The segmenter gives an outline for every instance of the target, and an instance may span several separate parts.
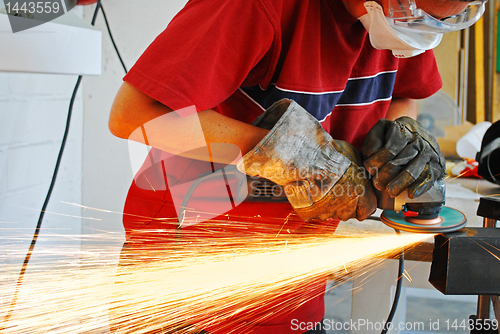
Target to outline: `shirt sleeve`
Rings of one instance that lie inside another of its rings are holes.
[[[175,110],[194,105],[200,110],[212,108],[225,100],[239,88],[249,73],[269,51],[274,39],[274,29],[267,12],[260,1],[236,0],[191,0],[174,18],[168,26],[151,44],[123,79],[146,94]]]
[[[429,97],[438,91],[442,86],[442,80],[438,70],[436,61],[432,49],[418,56],[400,59],[399,66],[396,78],[395,85],[393,92],[393,97],[398,98],[404,98],[421,99]]]

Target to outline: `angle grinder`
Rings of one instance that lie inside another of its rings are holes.
[[[443,233],[455,231],[464,227],[467,222],[465,215],[460,211],[444,206],[446,187],[444,181],[439,180],[425,193],[418,197],[414,198],[409,198],[406,191],[395,198],[391,197],[385,192],[376,191],[378,208],[384,210],[381,215],[381,220],[387,225],[395,229],[409,232],[420,233]]]
[[[386,192],[382,192],[375,190],[377,197],[377,207],[383,210],[380,219],[387,225],[398,230],[419,233],[443,233],[455,231],[464,227],[467,221],[465,215],[459,211],[445,206],[445,182],[441,180],[436,182],[427,192],[416,198],[409,198],[406,191],[394,198],[389,196]],[[247,201],[254,201],[271,203],[282,202],[288,202],[283,187],[263,178],[246,176],[247,184]],[[179,228],[181,227],[185,216],[185,212],[190,198],[196,188],[200,183],[213,177],[217,173],[208,173],[194,182],[190,187],[184,198],[179,215]],[[241,173],[234,168],[225,171],[226,176]],[[244,182],[241,182],[238,193],[242,191]]]

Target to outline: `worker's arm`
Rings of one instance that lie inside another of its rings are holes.
[[[288,106],[292,101],[281,101],[267,111],[257,127],[223,116],[212,110],[207,110],[187,116],[183,116],[141,92],[125,82],[120,89],[113,104],[110,116],[109,127],[113,134],[122,138],[134,140],[169,152],[187,157],[225,163],[237,162],[238,153],[242,152],[246,158],[238,159],[238,169],[251,175],[264,177],[284,186],[288,186],[287,197],[295,199],[291,203],[303,219],[351,218],[366,219],[375,209],[376,201],[371,185],[363,169],[359,168],[361,161],[357,164],[353,160],[361,157],[352,153],[347,144],[334,143],[315,118],[296,104],[289,111]],[[210,157],[206,150],[188,151],[205,145],[225,143],[234,145],[210,145]],[[311,201],[320,202],[321,206],[311,206]],[[282,116],[286,110],[293,116],[287,117]],[[340,190],[346,195],[334,195]],[[270,129],[273,135],[267,136]],[[313,183],[315,188],[311,189]]]
[[[207,110],[184,117],[180,116],[167,106],[143,93],[125,81],[117,93],[111,109],[109,121],[109,129],[115,136],[136,141],[174,154],[178,154],[192,158],[205,160],[209,159],[206,150],[190,151],[213,143],[224,143],[233,144],[244,154],[254,147],[265,135],[268,131],[222,115],[212,110]],[[230,163],[237,157],[229,145],[214,152],[216,146],[212,147],[211,155],[215,162]]]
[[[412,99],[404,98],[393,98],[390,105],[385,119],[394,120],[402,116],[408,116],[416,120],[417,114],[417,104],[416,100]]]

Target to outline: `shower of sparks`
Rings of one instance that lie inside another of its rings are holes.
[[[491,255],[495,258],[500,261],[500,257],[492,252],[492,251],[489,250],[484,246],[475,241],[474,241],[476,244],[482,248]],[[485,243],[489,246],[497,250],[498,251],[500,251],[498,248],[493,246],[493,245],[487,243]]]
[[[48,211],[44,211],[44,213],[48,213],[53,215],[65,217],[82,219],[89,220],[102,220],[98,218],[89,217],[86,217],[73,215],[65,214],[54,212]],[[19,208],[24,210],[37,211],[39,212],[39,210],[22,206],[9,204],[11,206]]]
[[[161,329],[166,333],[196,333],[202,328],[214,328],[227,333],[245,333],[252,324],[268,320],[277,315],[288,313],[325,291],[325,282],[328,277],[341,278],[346,275],[363,276],[362,283],[372,279],[376,273],[367,270],[382,263],[383,258],[396,256],[403,247],[407,248],[432,236],[428,234],[361,233],[357,230],[336,233],[324,231],[320,234],[289,234],[288,216],[280,225],[278,231],[259,232],[251,235],[213,238],[214,231],[207,229],[204,237],[199,231],[191,237],[183,230],[181,239],[175,236],[176,231],[139,231],[147,241],[148,235],[173,233],[170,245],[159,248],[137,245],[128,247],[129,259],[117,266],[117,248],[97,246],[91,251],[84,251],[64,245],[71,239],[82,240],[97,244],[117,244],[123,236],[102,231],[92,236],[70,235],[61,236],[44,229],[44,234],[35,250],[33,262],[29,265],[14,308],[10,314],[12,298],[25,250],[6,247],[0,256],[0,333],[96,333],[107,332],[108,325],[119,333],[144,333]],[[127,216],[145,222],[171,223],[178,220],[171,218],[155,218],[132,215]],[[89,207],[74,203],[62,202],[86,210],[122,215],[123,213]],[[13,244],[25,244],[30,233],[24,233],[9,240]],[[236,226],[238,222],[224,221],[217,224]],[[446,182],[461,178],[463,174],[454,177],[448,176]],[[403,276],[411,283],[411,275],[405,270]],[[50,240],[53,246],[43,245],[43,238]],[[96,218],[77,216],[81,219],[100,220]],[[488,252],[500,260],[494,253],[480,245]],[[246,228],[242,223],[241,230]]]
[[[410,275],[407,271],[406,268],[403,273],[403,276],[410,282],[412,282],[412,279]]]
[[[444,182],[450,182],[456,179],[461,178],[461,177],[469,172],[469,170],[466,170],[464,171],[458,175],[447,175],[444,180],[446,181]]]
[[[109,323],[114,329],[120,328],[119,333],[144,333],[162,328],[167,333],[195,333],[201,328],[217,328],[228,333],[244,333],[252,323],[270,319],[274,316],[292,311],[307,301],[324,292],[326,278],[332,274],[343,276],[347,271],[362,273],[369,266],[377,265],[383,257],[396,255],[401,249],[428,238],[430,235],[408,234],[344,234],[337,236],[331,233],[293,235],[259,234],[243,237],[209,238],[213,231],[207,231],[206,238],[200,238],[199,230],[192,239],[183,231],[182,238],[173,238],[174,242],[168,247],[145,250],[152,247],[137,246],[127,249],[132,259],[117,268],[111,252],[102,247],[99,251],[72,254],[78,261],[55,261],[30,265],[19,294],[18,300],[8,322],[2,321],[9,307],[19,268],[8,268],[0,272],[0,281],[4,282],[0,294],[0,333],[88,333],[101,331]],[[231,328],[225,327],[229,319]],[[251,313],[251,319],[245,318]]]

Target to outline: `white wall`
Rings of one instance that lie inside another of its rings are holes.
[[[56,185],[42,225],[42,237],[37,244],[37,250],[61,248],[64,243],[80,248],[80,242],[91,245],[95,234],[105,234],[119,245],[123,240],[123,229],[121,223],[121,213],[128,188],[132,179],[132,170],[129,162],[127,141],[112,136],[107,127],[109,111],[124,74],[106,31],[103,17],[100,13],[96,25],[103,33],[103,61],[102,76],[84,77],[75,105],[70,134]],[[16,73],[2,72],[0,76],[0,245],[0,264],[13,263],[20,266],[30,244],[51,179],[64,129],[69,102],[77,76]],[[127,0],[114,1],[102,1],[114,36],[127,66],[131,67],[140,55],[182,7],[187,0],[152,1],[142,2]],[[73,9],[90,22],[95,5]],[[82,210],[79,204],[89,208]]]
[[[70,97],[77,78],[74,76],[14,73],[0,73],[0,247],[3,251],[0,256],[0,263],[23,263],[18,259],[24,256],[29,246],[52,176],[64,130]],[[70,133],[58,178],[43,224],[41,236],[36,249],[57,245],[66,245],[79,246],[79,234],[82,219],[78,218],[81,210],[77,207],[62,202],[81,203],[82,117],[83,101],[80,93],[75,104]],[[48,237],[54,234],[63,235],[60,237]],[[12,252],[19,254],[18,258]]]
[[[103,17],[100,13],[96,25],[103,33],[103,59],[102,76],[84,77],[74,108],[69,137],[56,185],[42,225],[41,234],[29,267],[47,263],[47,253],[52,261],[78,257],[80,250],[101,251],[103,245],[115,245],[117,255],[123,240],[121,213],[127,191],[133,176],[129,161],[127,141],[112,137],[107,127],[109,111],[124,74],[106,31]],[[11,271],[8,281],[2,279],[1,286],[4,292],[13,291],[24,257],[28,250],[51,179],[64,129],[69,102],[77,77],[73,76],[0,72],[0,267],[3,274]],[[186,0],[153,0],[145,2],[126,0],[104,0],[103,4],[115,38],[126,63],[130,67],[151,42],[166,26],[171,19],[185,4]],[[95,5],[74,8],[90,23]],[[6,310],[0,310],[1,318]]]
[[[115,51],[107,34],[103,16],[99,14],[96,25],[103,33],[103,64],[102,75],[98,77],[86,77],[83,82],[85,117],[83,127],[83,169],[82,202],[86,207],[111,211],[113,213],[87,209],[84,214],[101,220],[83,220],[82,234],[88,235],[115,232],[107,235],[118,243],[122,240],[123,231],[120,212],[122,211],[125,198],[133,176],[129,158],[127,141],[113,137],[107,127],[109,112],[115,95],[121,84],[124,73]],[[102,2],[116,43],[127,67],[131,67],[147,47],[184,5],[187,0],[153,0],[145,2],[126,0]],[[85,17],[90,20],[95,6],[85,6]],[[93,248],[92,238],[85,238],[83,244]]]

